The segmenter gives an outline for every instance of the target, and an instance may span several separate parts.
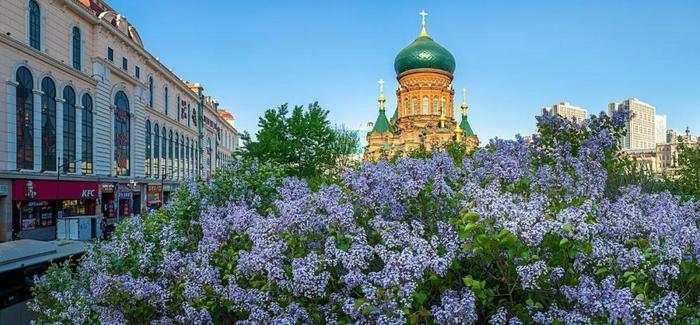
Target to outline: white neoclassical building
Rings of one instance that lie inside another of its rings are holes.
[[[2,0],[0,4],[0,79],[4,83],[0,88],[0,206],[0,242],[16,238],[53,239],[58,218],[76,215],[98,215],[113,223],[121,217],[139,214],[146,208],[161,206],[177,186],[187,180],[209,177],[213,171],[229,162],[238,147],[238,134],[231,114],[219,108],[218,102],[205,94],[203,85],[182,80],[144,48],[144,44],[135,27],[122,15],[101,0]]]

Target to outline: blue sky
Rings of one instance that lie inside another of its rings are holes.
[[[238,129],[253,132],[257,129],[257,120],[264,110],[283,103],[304,104],[317,100],[330,111],[333,122],[351,127],[374,120],[377,114],[377,79],[386,79],[388,113],[392,113],[397,103],[393,91],[397,85],[393,65],[394,56],[416,37],[420,28],[419,10],[427,10],[428,31],[433,38],[451,51],[457,60],[454,84],[457,89],[468,87],[472,127],[482,140],[494,137],[511,138],[515,133],[528,134],[535,130],[534,116],[541,107],[565,100],[594,112],[605,110],[608,102],[636,97],[657,106],[657,114],[667,114],[669,127],[685,130],[686,125],[700,135],[700,1],[652,1],[638,0],[616,1],[424,1],[225,1],[109,0],[110,4],[136,26],[148,50],[184,79],[203,83],[206,93],[216,98],[236,116]]]

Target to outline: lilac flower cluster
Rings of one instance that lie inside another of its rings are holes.
[[[636,187],[622,188],[614,198],[604,196],[607,177],[605,161],[617,144],[616,133],[599,117],[583,123],[572,123],[551,115],[539,119],[542,133],[531,141],[497,139],[457,164],[447,153],[435,153],[428,159],[403,158],[394,163],[365,164],[343,174],[340,184],[322,185],[313,190],[304,180],[285,178],[271,193],[255,192],[245,184],[256,173],[234,164],[234,177],[205,185],[190,184],[188,191],[201,207],[196,215],[179,220],[178,203],[143,220],[133,219],[121,224],[115,240],[98,245],[86,255],[75,274],[63,267],[41,279],[35,309],[51,322],[186,324],[233,323],[245,324],[354,323],[358,324],[424,322],[443,324],[464,324],[488,322],[492,324],[549,323],[583,324],[601,322],[630,324],[675,322],[680,306],[688,307],[675,282],[700,261],[699,205],[683,202],[667,193],[649,194]],[[506,249],[502,248],[493,255],[473,248],[480,242],[468,232],[477,227],[487,242],[517,242]],[[627,112],[621,112],[609,122],[616,128],[624,125]],[[461,223],[466,212],[478,214],[478,219],[467,227]],[[550,134],[586,134],[571,141],[554,137]],[[470,275],[481,275],[477,282],[463,280]],[[277,182],[261,180],[267,190]],[[227,202],[217,205],[223,192]],[[483,300],[499,305],[483,307]],[[499,267],[506,271],[494,275]]]

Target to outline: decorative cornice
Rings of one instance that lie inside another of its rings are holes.
[[[96,81],[80,71],[76,70],[62,62],[53,58],[47,54],[40,52],[13,38],[4,34],[0,34],[0,44],[3,44],[11,48],[21,52],[30,58],[40,61],[57,69],[77,79],[79,79],[89,84],[94,85]]]

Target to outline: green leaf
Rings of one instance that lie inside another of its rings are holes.
[[[640,293],[635,297],[637,300],[644,301],[645,297],[646,296],[642,293]]]
[[[362,313],[363,315],[367,315],[371,313],[374,309],[374,307],[372,305],[368,305],[363,308]]]
[[[568,243],[570,241],[566,238],[564,238],[560,240],[559,244],[563,246],[564,245]]]
[[[428,296],[427,294],[422,291],[420,291],[414,293],[415,302],[420,306],[421,305],[427,300]]]
[[[468,221],[472,223],[473,223],[477,222],[480,218],[479,214],[471,212],[469,213],[467,213],[464,218]]]
[[[476,224],[472,222],[469,223],[464,226],[464,230],[467,231],[471,230],[477,227],[477,224]]]

